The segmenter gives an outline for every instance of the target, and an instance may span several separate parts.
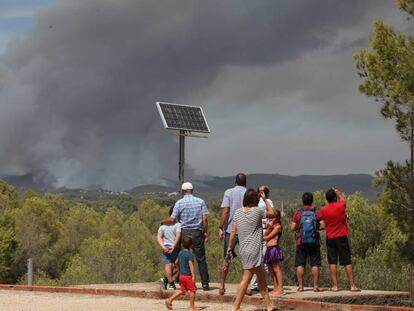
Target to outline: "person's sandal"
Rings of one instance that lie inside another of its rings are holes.
[[[226,291],[225,288],[219,288],[219,295],[224,295]]]

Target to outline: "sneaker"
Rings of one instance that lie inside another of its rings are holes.
[[[174,282],[171,282],[168,287],[169,290],[176,290],[176,287]]]
[[[166,278],[164,277],[165,278],[161,278],[160,281],[163,289],[167,289],[167,286],[168,282]]]
[[[206,291],[210,291],[210,287],[209,284],[205,284],[203,285],[202,286],[203,290]]]

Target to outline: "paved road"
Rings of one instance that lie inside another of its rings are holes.
[[[100,311],[147,311],[166,310],[163,300],[153,300],[149,299],[109,296],[76,295],[70,294],[42,293],[8,291],[0,290],[0,310],[15,311],[76,311],[86,310],[91,311],[95,310]],[[231,304],[223,304],[199,302],[198,305],[206,307],[206,311],[212,310],[216,311],[226,311],[231,310]],[[188,301],[176,301],[174,304],[174,310],[188,310]],[[256,307],[245,305],[243,311],[249,311],[258,310]]]

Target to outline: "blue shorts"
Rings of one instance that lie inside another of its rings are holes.
[[[180,249],[179,247],[176,247],[173,251],[172,253],[166,253],[162,252],[163,254],[163,263],[166,264],[170,264],[175,263],[176,260],[178,256]]]

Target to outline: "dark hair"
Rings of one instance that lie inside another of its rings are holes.
[[[243,206],[248,207],[253,207],[258,205],[259,201],[259,196],[257,192],[254,189],[250,188],[248,189],[247,189],[244,195],[243,202]]]
[[[182,240],[182,244],[184,249],[188,249],[192,247],[193,241],[192,243],[192,238],[189,236],[185,236]]]
[[[302,201],[304,206],[311,206],[313,203],[313,194],[309,192],[304,192],[306,193],[303,193],[302,197]]]
[[[235,180],[236,185],[243,186],[245,187],[246,185],[246,181],[247,179],[245,174],[244,173],[240,173],[236,175]]]
[[[326,194],[325,195],[326,199],[328,202],[329,203],[335,202],[337,200],[337,196],[334,190],[333,189],[329,189],[330,190],[326,191]]]
[[[172,205],[169,211],[169,216],[171,216],[173,212],[174,206],[176,205]]]
[[[281,216],[282,218],[282,213],[277,209],[273,208],[273,212],[274,212],[273,216],[269,216],[268,218],[270,219],[274,219],[276,218],[280,220]]]
[[[281,218],[281,214],[280,210],[276,209],[274,209],[275,217],[276,218],[280,219]]]
[[[260,185],[258,188],[257,192],[259,193],[260,192],[259,190],[262,186],[263,190],[264,194],[265,194],[266,198],[269,198],[269,195],[270,191],[267,185]]]

